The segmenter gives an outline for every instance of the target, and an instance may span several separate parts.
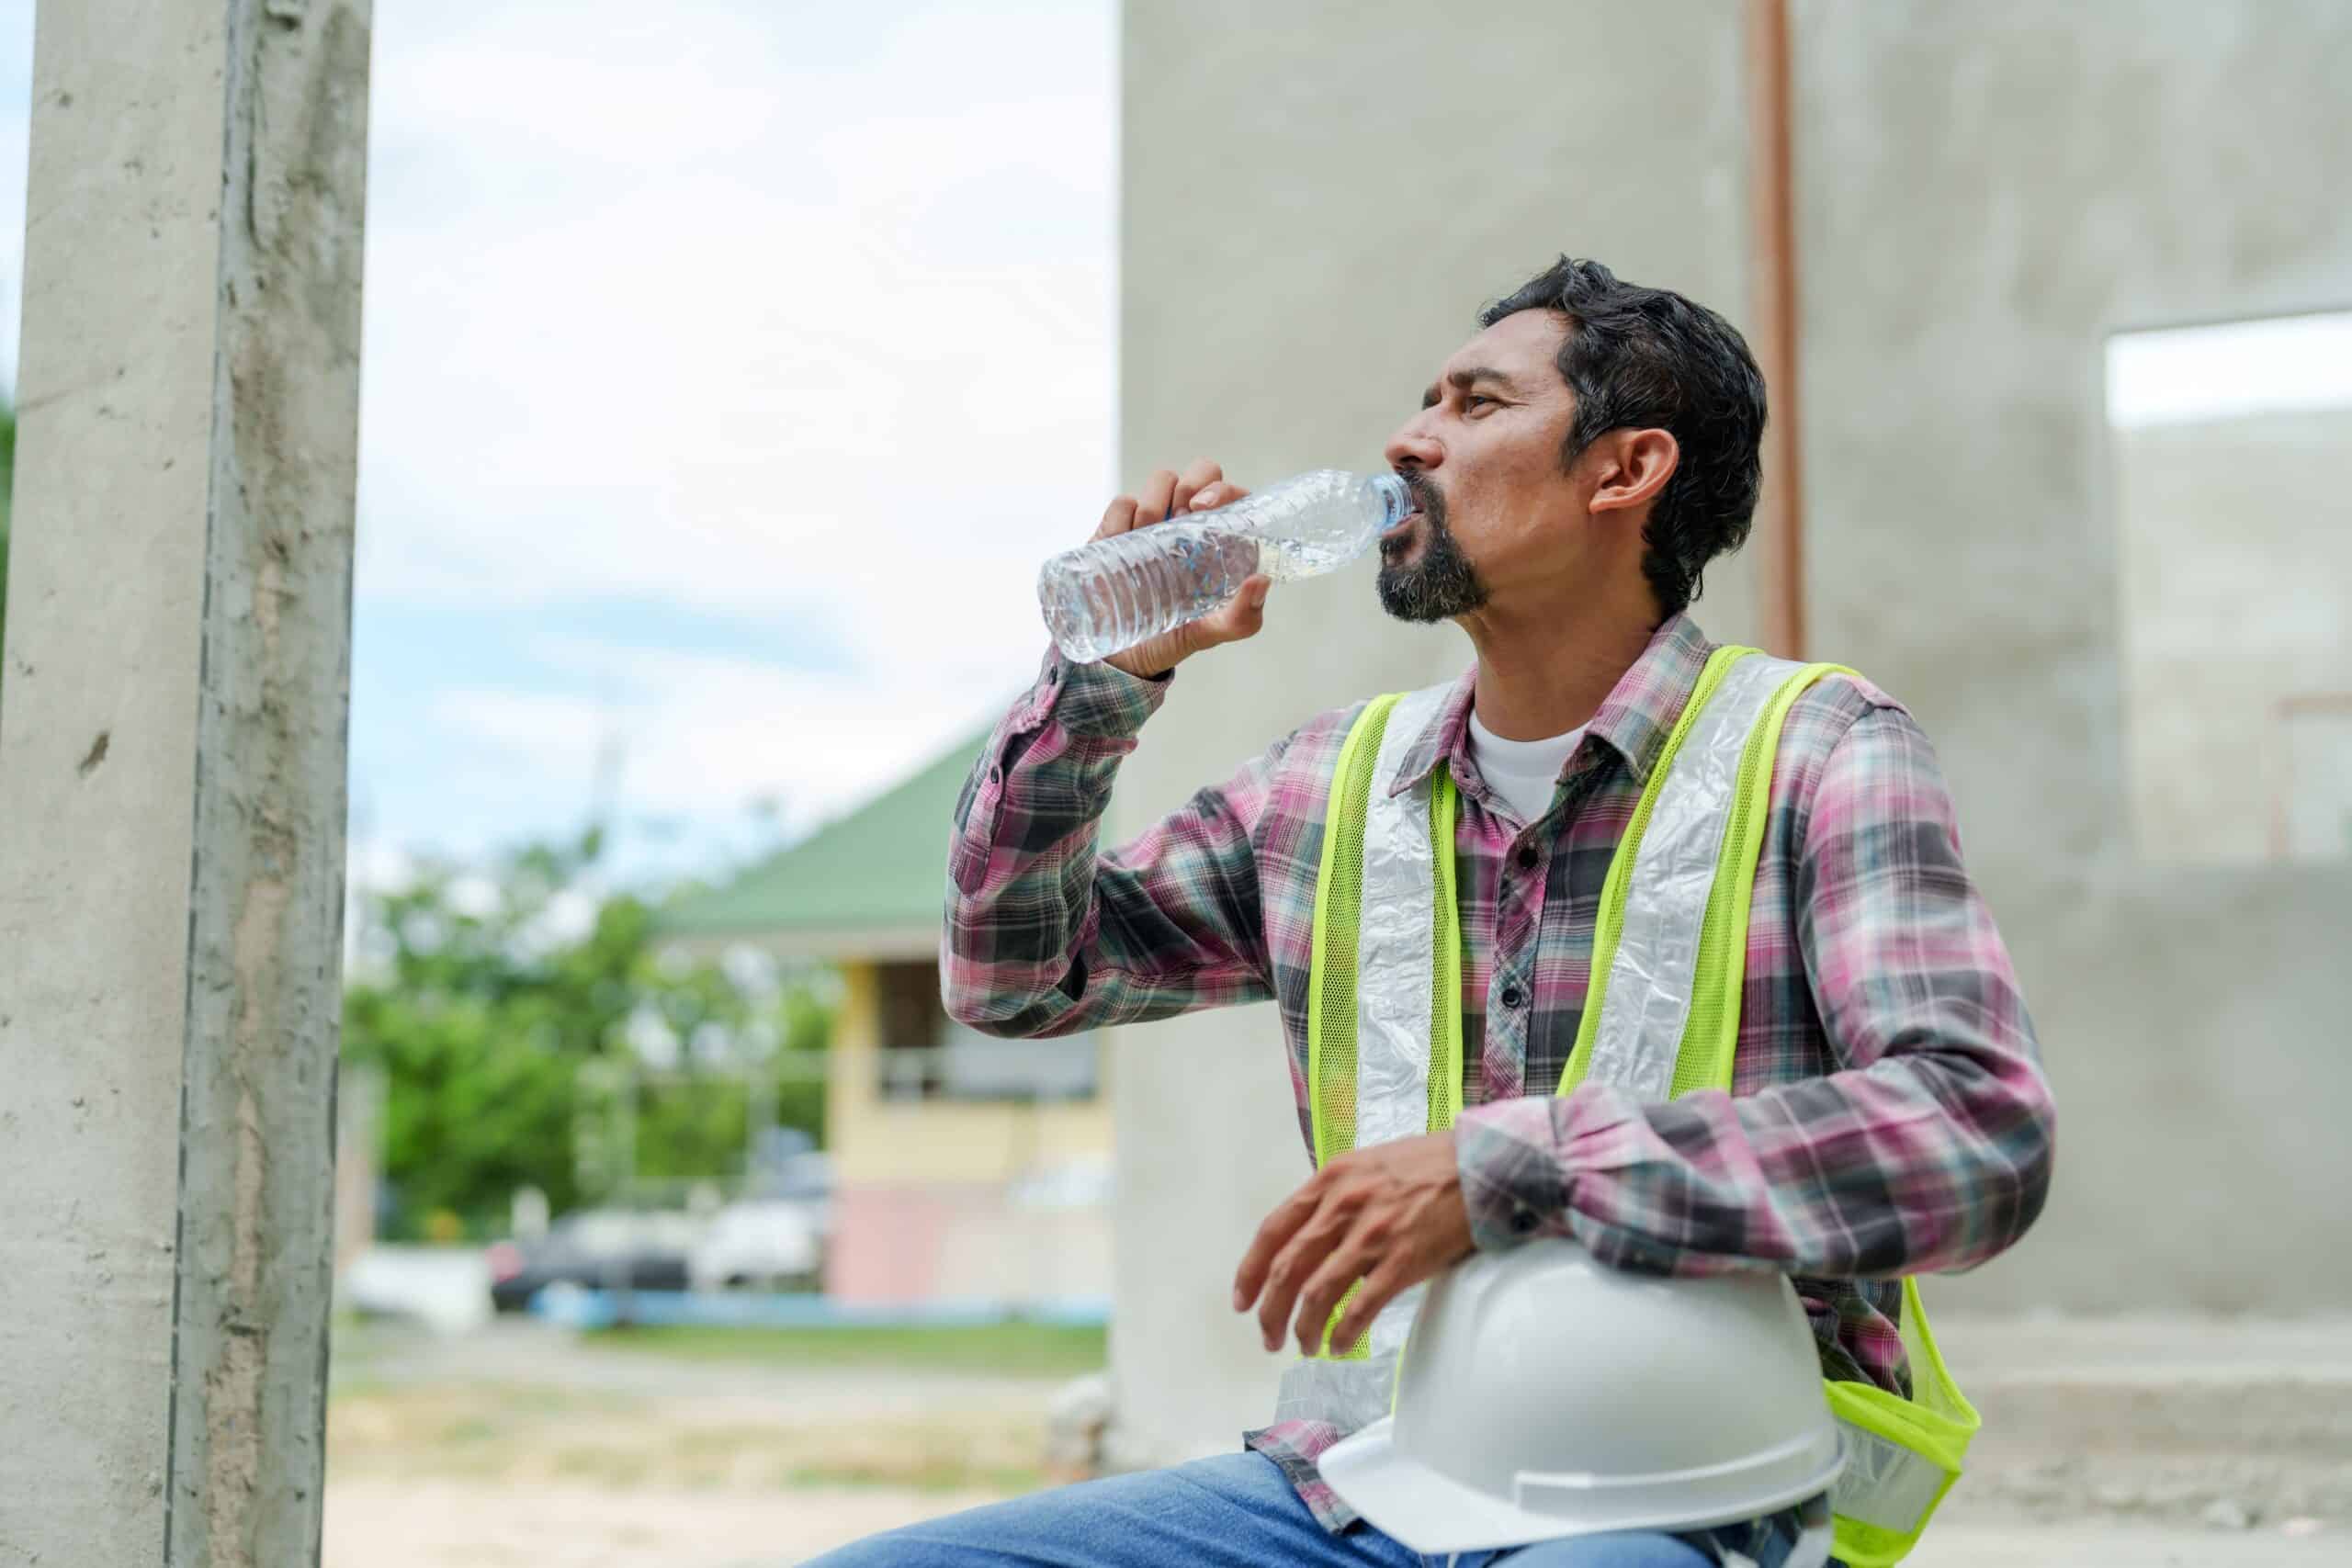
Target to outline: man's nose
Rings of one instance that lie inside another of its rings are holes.
[[[1386,459],[1394,468],[1433,468],[1442,460],[1442,451],[1439,444],[1427,431],[1425,415],[1415,415],[1391,435],[1383,452]]]

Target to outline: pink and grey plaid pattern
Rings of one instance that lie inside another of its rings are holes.
[[[1734,1089],[1645,1105],[1599,1084],[1553,1095],[1581,1020],[1603,877],[1650,770],[1713,647],[1689,617],[1667,621],[1595,717],[1544,820],[1525,825],[1481,781],[1464,744],[1474,682],[1466,674],[1388,786],[1402,789],[1442,764],[1460,786],[1457,853],[1463,940],[1464,1108],[1455,1136],[1474,1236],[1487,1249],[1565,1232],[1615,1267],[1686,1275],[1762,1266],[1792,1276],[1819,1338],[1826,1375],[1908,1392],[1897,1324],[1901,1275],[1968,1268],[2013,1245],[2041,1209],[2052,1158],[2053,1106],[2009,955],[1962,862],[1949,792],[1928,742],[1908,713],[1869,682],[1832,677],[1799,699],[1784,728],[1753,902]],[[1312,915],[1328,779],[1358,706],[1322,714],[1123,849],[1098,853],[1098,827],[1118,764],[1171,686],[1048,656],[1042,678],[993,734],[957,808],[943,953],[944,989],[954,1013],[992,1032],[1028,1037],[1162,1018],[1202,1008],[1273,999],[1283,1018],[1303,1139]],[[1248,1444],[1279,1461],[1328,1528],[1355,1518],[1317,1477],[1316,1456],[1344,1434],[1325,1424],[1293,1422],[1247,1434]]]

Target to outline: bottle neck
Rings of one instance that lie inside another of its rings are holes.
[[[1380,527],[1383,532],[1393,526],[1411,512],[1413,504],[1409,490],[1401,475],[1392,472],[1372,476],[1370,482],[1372,489],[1381,501],[1383,512]]]

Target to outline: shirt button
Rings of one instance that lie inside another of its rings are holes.
[[[1503,1006],[1508,1010],[1516,1010],[1521,1006],[1524,999],[1524,993],[1517,985],[1509,985],[1503,989],[1500,998]]]
[[[1536,866],[1540,858],[1536,851],[1531,846],[1523,846],[1516,853],[1516,863],[1522,872],[1532,871]]]

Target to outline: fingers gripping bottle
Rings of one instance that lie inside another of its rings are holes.
[[[1133,530],[1056,555],[1039,571],[1039,597],[1047,626],[1060,650],[1075,662],[1100,660],[1216,610],[1232,598],[1248,578],[1260,572],[1279,581],[1329,572],[1360,556],[1414,509],[1404,479],[1396,474],[1363,475],[1335,469],[1313,470],[1213,511]]]

